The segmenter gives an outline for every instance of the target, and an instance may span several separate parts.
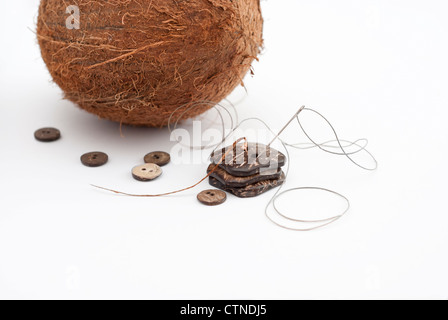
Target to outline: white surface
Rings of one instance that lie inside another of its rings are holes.
[[[266,51],[255,66],[256,76],[245,81],[250,95],[238,106],[240,117],[259,116],[277,129],[300,105],[306,104],[322,112],[332,121],[344,139],[369,138],[371,151],[377,156],[381,168],[375,173],[364,172],[343,159],[316,151],[293,151],[293,167],[287,186],[319,186],[333,188],[350,198],[353,206],[347,216],[329,227],[310,233],[290,232],[276,227],[264,217],[263,210],[272,193],[255,199],[241,200],[231,197],[225,205],[211,209],[197,203],[195,196],[206,184],[193,191],[167,198],[139,199],[116,196],[92,189],[88,184],[93,183],[141,193],[155,193],[189,185],[204,174],[207,165],[170,165],[156,184],[144,184],[131,180],[129,171],[146,152],[172,147],[165,130],[124,128],[125,138],[120,137],[117,124],[102,121],[61,100],[61,91],[52,83],[42,61],[33,32],[37,14],[38,1],[1,1],[0,38],[1,155],[0,162],[0,298],[247,298],[251,299],[344,298],[448,298],[447,251],[448,212],[446,203],[448,64],[446,1],[312,1],[280,0],[264,2]],[[105,168],[89,169],[80,165],[79,155],[97,149],[109,153],[111,160]],[[46,125],[57,126],[63,133],[63,139],[53,144],[37,143],[33,137],[34,130]]]

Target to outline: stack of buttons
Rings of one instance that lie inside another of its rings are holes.
[[[210,184],[217,188],[231,193],[240,198],[246,198],[255,197],[260,195],[283,184],[286,178],[282,168],[286,163],[286,159],[285,155],[275,149],[259,143],[243,143],[233,146],[233,145],[212,153],[211,158],[211,164],[208,169],[208,173],[211,172],[209,180]]]

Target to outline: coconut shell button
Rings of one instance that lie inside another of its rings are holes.
[[[227,187],[234,187],[236,188],[245,187],[248,185],[267,180],[276,180],[280,178],[282,174],[282,170],[280,169],[267,170],[261,174],[257,174],[245,177],[240,177],[234,176],[230,174],[219,166],[217,168],[215,164],[211,164],[208,168],[207,173],[213,172],[209,175],[216,179],[220,182]]]
[[[212,153],[211,157],[212,163],[216,164],[220,163],[221,169],[222,168],[230,174],[234,176],[245,177],[258,174],[262,168],[278,169],[284,166],[286,162],[286,156],[275,149],[259,143],[248,143],[247,146],[244,144],[239,144],[234,147],[233,145],[218,151]],[[224,160],[221,164],[220,162],[225,154]]]
[[[169,153],[158,151],[156,152],[152,152],[146,155],[144,158],[145,163],[151,163],[156,164],[159,166],[163,166],[167,165],[170,162],[171,158]]]
[[[203,204],[209,206],[214,206],[219,205],[225,202],[227,198],[227,197],[226,193],[220,190],[205,190],[198,194],[197,199]]]
[[[233,194],[238,197],[243,198],[249,198],[258,196],[270,190],[280,186],[283,184],[286,178],[283,172],[280,178],[275,180],[268,180],[257,182],[257,183],[240,188],[229,187],[224,184],[218,180],[212,177],[208,178],[211,186],[224,190]]]
[[[159,177],[162,173],[162,169],[157,165],[152,163],[148,163],[140,166],[134,167],[132,171],[132,174],[135,179],[139,181],[144,181],[144,182],[153,180]]]
[[[92,152],[84,154],[81,158],[81,160],[82,164],[88,167],[98,167],[102,166],[108,162],[108,155],[102,152]]]
[[[60,131],[58,129],[52,128],[43,128],[38,130],[37,130],[34,135],[36,140],[43,142],[52,142],[60,139],[61,135]]]

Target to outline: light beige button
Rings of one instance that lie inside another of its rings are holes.
[[[146,164],[134,167],[132,171],[132,174],[135,179],[139,181],[149,181],[153,180],[157,178],[162,174],[162,170],[158,165],[150,163]]]

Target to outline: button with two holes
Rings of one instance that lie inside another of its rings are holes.
[[[166,165],[170,162],[171,158],[169,153],[164,152],[160,151],[155,151],[157,152],[152,152],[148,154],[144,157],[144,162],[147,163],[151,163],[156,164],[161,167]]]
[[[153,180],[157,178],[162,174],[162,169],[157,165],[152,163],[148,163],[146,164],[134,167],[132,171],[132,175],[136,180],[140,181],[144,181],[144,182]]]
[[[108,162],[108,155],[102,152],[89,152],[91,153],[87,153],[82,156],[81,155],[81,160],[82,164],[88,167],[98,167],[102,166]]]
[[[198,194],[197,199],[203,204],[209,206],[214,206],[222,204],[226,201],[227,197],[227,194],[223,191],[215,189],[211,189],[209,190],[205,190]]]
[[[51,142],[59,140],[61,136],[61,132],[57,129],[48,127],[49,128],[42,128],[34,132],[35,139],[41,142]]]

